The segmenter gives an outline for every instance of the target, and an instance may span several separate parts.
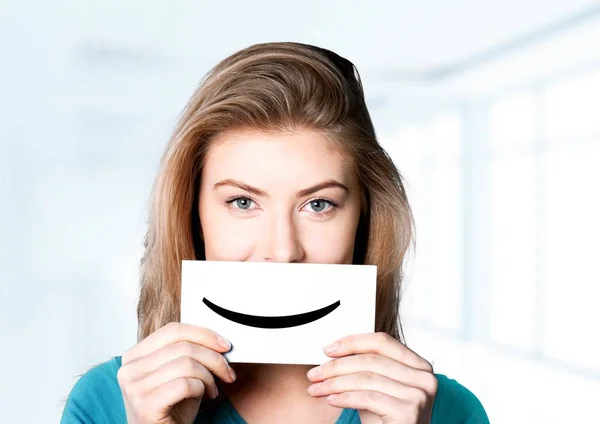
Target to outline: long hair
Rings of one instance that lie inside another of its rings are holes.
[[[377,266],[376,331],[384,332],[403,342],[404,338],[399,317],[399,306],[405,256],[414,243],[414,222],[401,175],[388,155],[378,143],[366,104],[359,73],[351,62],[328,50],[300,43],[265,43],[251,46],[228,57],[211,70],[196,89],[182,113],[164,153],[150,198],[148,229],[144,242],[145,251],[141,264],[141,289],[138,307],[138,340],[142,339],[166,324],[180,319],[180,294],[181,260],[205,260],[204,245],[201,239],[197,204],[201,170],[212,138],[224,131],[243,128],[273,132],[306,129],[317,130],[351,159],[361,185],[361,214],[357,230],[353,263],[358,264],[372,264]]]

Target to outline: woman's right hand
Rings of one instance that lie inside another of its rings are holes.
[[[122,356],[122,365],[118,372],[117,377],[123,396],[128,423],[133,424],[189,424],[193,423],[203,397],[215,398],[218,394],[213,374],[226,382],[234,382],[235,374],[222,354],[230,350],[231,346],[228,341],[209,329],[181,323],[172,322],[159,329],[137,344]]]

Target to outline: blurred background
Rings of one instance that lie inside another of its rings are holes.
[[[458,380],[479,396],[493,423],[594,422],[600,393],[600,91],[600,2],[587,0],[423,1],[330,1],[276,2],[124,1],[106,0],[102,2],[0,0],[0,409],[3,423],[58,422],[65,399],[79,374],[135,344],[139,262],[147,212],[146,202],[162,151],[181,109],[205,73],[221,59],[253,42],[299,40],[329,48],[353,61],[361,73],[378,136],[406,178],[417,223],[417,249],[401,308],[408,345],[433,363],[436,370]]]

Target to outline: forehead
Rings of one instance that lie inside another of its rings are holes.
[[[257,183],[275,179],[287,180],[285,179],[320,180],[330,178],[342,179],[348,182],[353,178],[352,160],[319,132],[307,130],[300,130],[293,132],[276,132],[270,133],[246,130],[224,132],[212,140],[203,169],[203,177],[210,179],[245,177],[252,179]]]

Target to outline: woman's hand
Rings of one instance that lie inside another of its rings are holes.
[[[122,356],[122,364],[117,376],[123,396],[128,423],[133,424],[149,423],[172,424],[193,424],[203,397],[214,398],[218,395],[213,373],[225,382],[233,382],[236,376],[222,353],[227,352],[231,346],[227,341],[209,329],[173,322],[164,326],[140,342]]]
[[[336,358],[310,370],[307,376],[314,383],[307,389],[312,396],[327,396],[328,403],[336,407],[358,409],[362,423],[430,424],[433,406],[437,390],[437,379],[433,373],[432,365],[395,339],[385,333],[371,333],[346,337],[325,348],[325,352],[328,356]]]

